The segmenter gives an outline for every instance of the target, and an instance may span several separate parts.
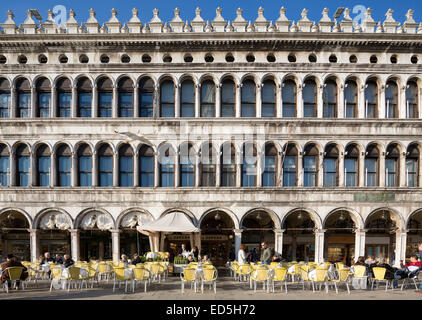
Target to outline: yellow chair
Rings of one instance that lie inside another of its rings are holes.
[[[135,287],[137,282],[139,281],[140,282],[144,281],[144,286],[145,284],[144,291],[145,293],[147,290],[147,284],[149,281],[150,277],[150,273],[148,269],[139,267],[135,267],[134,269],[133,267],[134,277],[134,281],[132,289],[133,289],[133,293],[135,291]]]
[[[82,291],[82,280],[80,276],[80,269],[79,267],[71,266],[68,268],[69,274],[69,276],[67,277],[61,278],[68,281],[67,286],[68,284],[68,291],[69,293],[70,289],[72,283],[75,284],[75,289],[77,289],[78,282],[80,285],[80,291]]]
[[[258,267],[250,276],[251,282],[253,284],[254,288],[254,293],[256,293],[256,287],[259,282],[263,283],[263,288],[265,291],[265,286],[267,283],[267,292],[269,292],[269,269],[267,268]]]
[[[349,274],[349,270],[345,268],[342,268],[338,270],[338,275],[339,275],[338,279],[329,279],[329,282],[334,283],[337,295],[338,293],[338,285],[342,284],[343,283],[345,284],[347,288],[348,294],[350,294],[350,291],[348,281],[350,275]]]
[[[361,265],[355,265],[353,266],[354,272],[354,277],[366,277],[365,272],[366,274],[366,267]]]
[[[193,268],[184,268],[183,272],[180,274],[181,282],[181,290],[183,294],[186,281],[191,283],[191,288],[192,290],[192,284],[194,287],[195,294],[197,290],[197,283],[196,270]]]
[[[237,270],[239,277],[239,281],[243,281],[241,280],[247,281],[250,277],[250,273],[251,275],[252,270],[251,266],[248,264],[242,264],[244,265],[240,265],[238,271]]]
[[[53,283],[55,280],[56,279],[61,280],[62,271],[63,269],[59,267],[57,267],[51,270],[51,277],[50,292],[52,291]]]
[[[294,270],[293,272],[289,272],[287,273],[290,277],[293,284],[295,281],[295,280],[299,281],[300,275],[300,265],[298,263],[294,263]]]
[[[23,267],[9,267],[4,270],[2,270],[3,274],[7,269],[9,275],[9,279],[4,281],[4,288],[8,294],[9,290],[8,289],[8,284],[10,281],[11,285],[15,284],[16,287],[17,280],[18,281],[19,281],[23,291],[24,289],[24,281],[20,279],[23,271]]]
[[[85,268],[88,274],[86,276],[82,276],[81,274],[82,283],[81,284],[81,288],[82,288],[85,281],[86,285],[87,290],[89,281],[91,281],[91,288],[93,288],[94,282],[96,280],[97,280],[97,284],[99,284],[98,281],[97,273],[96,269],[90,267],[86,267],[88,268]]]
[[[376,267],[372,268],[372,269],[374,276],[371,287],[371,290],[373,290],[375,282],[376,284],[377,282],[377,288],[380,282],[385,282],[386,284],[385,290],[387,291],[390,280],[386,279],[385,276],[386,272],[386,268],[378,267]]]
[[[323,283],[325,284],[326,293],[328,293],[328,283],[327,276],[328,270],[323,268],[317,268],[316,270],[315,268],[316,277],[314,278],[310,278],[308,272],[308,279],[312,285],[313,291],[315,294],[315,284],[320,284],[320,289]]]
[[[276,268],[279,264],[279,262],[271,262],[269,266],[271,266],[269,267],[273,269]]]
[[[282,267],[277,267],[273,269],[273,273],[271,278],[270,276],[270,283],[272,286],[272,292],[276,291],[275,290],[274,287],[274,283],[276,282],[280,282],[280,286],[282,291],[282,286],[284,282],[285,290],[286,294],[287,292],[287,269]]]
[[[153,263],[148,266],[150,266],[149,270],[151,275],[152,280],[159,278],[158,279],[158,283],[162,282],[161,281],[161,275],[165,274],[164,273],[164,270],[163,265],[162,267],[160,263]]]
[[[230,268],[231,276],[233,276],[235,281],[237,280],[237,276],[239,273],[239,263],[235,261],[234,261],[230,263]]]
[[[97,268],[98,275],[98,279],[101,280],[105,276],[108,284],[110,276],[113,274],[113,269],[110,265],[105,262],[99,262]]]
[[[197,268],[198,264],[198,262],[190,262],[188,265],[189,268]]]
[[[299,270],[301,279],[302,280],[303,290],[305,290],[305,283],[307,283],[307,285],[310,281],[308,275],[308,269],[303,267],[302,266]]]
[[[167,261],[162,261],[158,263],[163,267],[164,271],[163,273],[164,279],[165,281],[168,277],[168,270],[169,262]]]
[[[215,295],[216,293],[216,282],[218,275],[217,269],[215,267],[211,266],[212,267],[207,267],[203,269],[203,274],[201,278],[201,291],[203,295],[204,289],[204,284],[210,284],[210,289],[212,285],[213,287]]]
[[[125,283],[125,292],[127,292],[127,287],[128,281],[132,280],[124,275],[125,268],[123,267],[115,267],[114,270],[114,277],[113,288],[113,292],[115,291],[116,281],[119,285],[119,289],[120,289],[120,285],[123,280]]]
[[[334,265],[337,267],[335,268],[339,270],[344,268],[344,263],[340,262],[338,262]]]

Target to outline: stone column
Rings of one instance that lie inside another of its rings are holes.
[[[74,118],[78,116],[78,95],[77,85],[73,85],[72,87],[72,91],[71,96],[72,94],[71,101],[71,117]]]
[[[345,174],[344,157],[344,152],[340,152],[338,160],[338,173],[339,175],[338,184],[340,187],[344,187],[345,185]]]
[[[36,86],[35,85],[31,85],[31,95],[30,108],[29,117],[34,118],[36,118],[37,114],[38,103]]]
[[[118,262],[120,259],[120,230],[118,229],[112,229],[114,230],[109,230],[111,231],[112,241],[112,257],[114,262]]]
[[[383,150],[381,153],[380,151],[379,162],[379,180],[377,186],[387,186],[385,167],[385,153]]]
[[[256,87],[256,105],[255,109],[256,113],[255,112],[256,118],[261,118],[262,116],[262,88],[263,84],[257,84]]]
[[[236,164],[236,187],[241,187],[242,171],[242,164],[241,164],[243,160],[243,152],[236,152],[236,156],[235,160]]]
[[[222,85],[220,84],[216,84],[215,87],[215,115],[217,118],[221,117],[221,89]]]
[[[80,230],[78,229],[72,229],[70,230],[71,240],[71,254],[72,258],[75,262],[80,260]]]
[[[175,117],[178,118],[179,118],[181,113],[180,106],[180,86],[181,85],[177,84],[174,86],[175,94]]]
[[[36,165],[37,164],[36,157],[36,153],[33,153],[31,150],[30,153],[30,159],[29,178],[29,186],[36,186],[37,182],[37,173],[38,169]]]
[[[161,116],[160,111],[160,91],[159,86],[158,84],[154,86],[153,103],[153,117],[156,118]]]
[[[365,93],[365,85],[361,85],[360,88],[358,85],[357,90],[357,117],[360,118],[364,118],[366,117],[365,110],[366,106]]]
[[[359,152],[358,167],[358,186],[361,187],[365,186],[365,151],[361,152]]]
[[[400,260],[401,260],[405,261],[406,253],[407,232],[409,230],[403,229],[398,229],[396,232],[396,239],[395,256],[395,260],[394,267],[400,268]]]
[[[261,187],[262,185],[262,174],[265,164],[266,163],[263,163],[265,155],[265,152],[259,152],[257,153],[256,162],[256,185],[257,187]]]
[[[11,97],[10,95],[10,118],[16,118],[17,116],[17,99],[16,88],[14,84],[13,83],[11,89],[10,93]]]
[[[50,107],[50,117],[53,117],[51,118],[57,117],[57,92],[55,84],[53,84],[51,88],[51,92]]]
[[[54,150],[51,152],[50,159],[50,186],[53,187],[57,185],[58,185],[57,176],[57,171],[58,167],[56,163],[56,153]]]
[[[119,116],[119,100],[118,85],[116,82],[113,86],[112,101],[112,117],[114,118],[118,118]]]
[[[159,170],[160,172],[159,158],[157,153],[154,153],[154,187],[158,187],[160,184],[160,179]]]
[[[134,153],[133,162],[134,160],[134,164],[133,181],[133,185],[134,187],[138,187],[140,184],[139,178],[140,174],[139,169],[140,171],[139,164],[139,149],[136,149]]]
[[[16,173],[17,169],[16,164],[16,155],[15,150],[11,150],[13,151],[10,154],[10,186],[16,186]]]
[[[345,105],[344,86],[344,84],[342,84],[338,87],[338,91],[337,108],[338,106],[337,114],[337,118],[346,118]]]
[[[404,119],[407,118],[407,108],[406,93],[405,95],[406,90],[406,86],[400,86],[402,87],[398,87],[398,118]]]
[[[78,185],[78,157],[77,152],[72,152],[71,155],[71,186],[74,187]]]
[[[235,250],[236,260],[238,260],[238,252],[240,248],[240,246],[242,242],[242,234],[243,230],[241,229],[234,229],[235,243]]]
[[[118,187],[119,185],[119,155],[118,151],[115,151],[113,155],[113,172],[112,177],[113,175],[113,187]]]
[[[196,84],[194,88],[195,92],[194,95],[195,93],[194,99],[195,103],[194,108],[194,115],[196,118],[200,117],[200,107],[201,103],[200,99],[201,95],[200,92],[201,84],[199,83],[197,84]]]
[[[199,187],[200,185],[200,178],[201,174],[200,169],[200,160],[201,160],[199,156],[195,156],[194,176],[194,185],[195,187]]]
[[[283,245],[283,234],[285,230],[283,229],[274,229],[275,237],[275,246],[274,251],[275,249],[275,254],[279,254],[282,255]]]
[[[241,90],[242,84],[238,84],[237,86],[236,84],[235,95],[235,117],[237,118],[241,117]]]
[[[320,152],[319,155],[317,162],[318,168],[317,175],[317,179],[316,184],[318,187],[322,187],[323,185],[324,167],[323,168],[324,153],[322,152]]]
[[[98,155],[97,150],[94,150],[92,154],[92,186],[96,187],[97,185],[98,187]]]
[[[317,118],[322,118],[323,116],[323,93],[324,85],[321,85],[317,86],[317,97],[316,102],[317,114]]]
[[[420,153],[419,156],[418,163],[417,176],[416,183],[418,187],[422,186],[422,164],[421,166],[422,160],[422,153]]]
[[[398,186],[402,187],[405,186],[406,186],[406,152],[401,152],[403,153],[400,153],[398,168],[399,172],[399,181]]]
[[[315,262],[320,263],[324,261],[324,235],[326,230],[324,229],[319,229],[315,230]]]
[[[296,106],[296,114],[297,118],[303,118],[304,114],[304,104],[302,92],[303,91],[303,87],[304,86],[300,85],[297,87]]]
[[[39,230],[37,229],[29,229],[30,237],[30,254],[31,262],[37,261],[40,255]]]
[[[365,256],[365,245],[366,229],[356,229],[355,232],[355,248],[354,261],[356,262],[359,256]]]
[[[132,87],[134,88],[133,101],[133,116],[134,118],[138,118],[139,116],[139,84],[137,83]]]
[[[179,151],[177,151],[174,157],[174,185],[175,187],[179,187],[180,185],[180,164],[179,166],[180,160],[180,155]]]
[[[94,118],[98,117],[98,88],[96,83],[95,83],[92,89],[92,112],[91,116]]]
[[[378,118],[384,119],[385,117],[386,119],[386,106],[385,91],[385,87],[383,84],[379,90],[378,109]]]
[[[304,185],[304,181],[303,162],[303,155],[301,151],[298,152],[297,161],[297,186],[299,187],[303,187]]]
[[[282,107],[283,103],[282,98],[282,85],[280,84],[276,84],[276,100],[275,107],[276,109],[275,114],[277,118],[282,118]]]

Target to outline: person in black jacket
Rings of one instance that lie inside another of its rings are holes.
[[[60,254],[56,254],[55,257],[55,262],[59,264],[63,264],[63,256],[62,258]]]
[[[55,259],[51,257],[50,253],[48,252],[47,251],[44,255],[44,257],[40,263],[40,265],[47,264],[50,262],[54,263],[55,261]]]
[[[397,270],[397,268],[394,268],[387,263],[386,263],[384,258],[377,258],[375,263],[370,265],[369,268],[371,269],[372,275],[373,273],[373,268],[375,267],[377,267],[386,268],[385,279],[392,280],[394,279],[394,275]]]
[[[65,254],[64,256],[63,265],[66,269],[67,268],[75,263],[74,262],[72,259],[71,259],[69,254]]]
[[[138,254],[136,252],[133,256],[133,258],[131,262],[131,264],[132,264],[136,266],[136,264],[142,263],[142,262]]]

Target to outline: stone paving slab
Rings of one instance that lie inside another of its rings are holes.
[[[181,282],[179,278],[170,276],[167,280],[160,283],[153,282],[147,288],[147,293],[143,292],[143,284],[138,285],[134,293],[131,292],[131,286],[128,285],[128,293],[124,293],[124,284],[113,293],[113,281],[107,282],[101,280],[99,288],[96,283],[93,288],[85,289],[81,292],[72,288],[69,292],[61,290],[54,290],[49,293],[50,281],[46,280],[37,281],[37,284],[30,282],[24,290],[10,290],[8,295],[5,291],[0,291],[0,300],[8,299],[13,300],[107,300],[196,300],[198,299],[203,300],[422,300],[422,294],[415,293],[415,288],[410,286],[401,291],[397,289],[385,291],[384,285],[374,291],[366,290],[353,290],[348,294],[346,288],[342,286],[337,295],[334,289],[330,287],[328,294],[325,291],[323,286],[322,290],[314,293],[308,289],[303,292],[301,284],[299,288],[296,284],[288,284],[288,293],[281,292],[280,285],[276,285],[274,294],[265,292],[261,284],[257,286],[257,291],[255,294],[250,288],[248,283],[235,281],[231,278],[227,277],[218,279],[217,286],[217,295],[207,286],[204,287],[204,294],[191,290],[189,284],[185,288],[185,293],[181,294]]]

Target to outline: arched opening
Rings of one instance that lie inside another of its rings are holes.
[[[69,145],[63,144],[57,148],[56,155],[56,168],[57,172],[56,177],[56,182],[55,182],[57,186],[66,187],[71,187],[71,158],[72,154]]]
[[[356,224],[351,213],[345,210],[337,210],[329,215],[326,220],[324,229],[326,229],[325,236],[325,253],[324,255],[329,262],[342,262],[349,266],[353,260],[355,255],[354,251],[355,249],[355,236],[354,231],[356,227]]]
[[[133,117],[134,112],[133,111],[133,92],[134,88],[133,86],[133,82],[130,78],[127,77],[121,78],[118,83],[118,97],[119,101],[118,116],[121,117]]]
[[[9,109],[11,105],[11,101],[10,84],[8,80],[4,78],[0,78],[0,118],[8,118],[9,116]]]
[[[154,83],[152,79],[148,77],[141,79],[141,80],[139,84],[139,105],[140,111],[139,113],[140,117],[153,117],[154,93],[155,89],[154,88]]]
[[[377,145],[375,144],[371,144],[366,148],[365,159],[365,186],[370,187],[379,186],[379,150]]]
[[[366,82],[365,89],[365,118],[378,118],[378,87],[377,83],[375,79],[371,79]]]
[[[303,97],[304,115],[304,117],[317,117],[317,88],[315,80],[311,79],[309,79],[304,82],[302,93]]]
[[[298,150],[295,144],[288,144],[285,146],[284,157],[282,161],[283,175],[283,186],[290,187],[297,186],[297,180],[298,174],[297,170],[298,166],[297,167],[298,161]]]
[[[88,144],[83,144],[79,146],[77,151],[78,161],[77,160],[78,169],[77,167],[78,173],[78,180],[77,185],[83,187],[88,187],[92,186],[92,151]]]
[[[30,84],[28,80],[24,78],[18,80],[16,84],[17,102],[17,112],[16,116],[19,118],[29,118],[30,116],[31,98],[31,89]]]
[[[255,104],[256,100],[255,83],[254,81],[249,79],[250,80],[246,80],[242,83],[241,92],[241,117],[255,117],[256,115],[256,109]]]
[[[44,187],[50,186],[50,181],[51,159],[51,154],[50,149],[46,144],[42,144],[38,146],[35,153],[36,157],[36,180],[34,185]]]
[[[98,91],[98,117],[112,117],[112,113],[113,91],[113,84],[110,78],[106,77],[104,77],[99,80],[97,85]]]
[[[385,161],[385,180],[386,178],[385,185],[388,187],[397,187],[399,184],[399,179],[400,157],[400,153],[398,145],[394,143],[388,145],[386,150]]]
[[[221,93],[221,117],[234,117],[235,115],[235,84],[233,80],[231,79],[225,79],[222,84]]]
[[[306,210],[298,209],[292,212],[285,218],[282,229],[286,229],[283,238],[283,248],[282,253],[283,257],[289,261],[314,261],[315,253],[315,234],[314,236],[315,223],[310,215]]]
[[[10,153],[8,147],[4,144],[0,144],[0,187],[3,186],[9,186],[10,184]]]
[[[201,233],[201,256],[207,255],[214,265],[218,267],[224,267],[230,256],[233,256],[235,250],[234,235],[233,230],[235,226],[231,217],[224,211],[216,209],[207,213],[205,217],[202,220],[200,225]]]
[[[193,81],[191,79],[187,79],[182,82],[181,87],[181,99],[180,104],[181,108],[180,115],[182,117],[194,117],[195,115],[195,90]]]
[[[77,85],[78,95],[78,109],[77,116],[80,117],[85,117],[90,118],[92,113],[92,85],[91,81],[87,78],[85,77],[81,77],[83,78],[78,79]]]
[[[418,110],[418,105],[419,101],[418,96],[418,86],[416,81],[412,80],[407,83],[406,90],[406,118],[417,118],[419,117]]]
[[[346,147],[345,152],[344,166],[345,170],[345,187],[355,187],[359,185],[359,150],[356,144],[350,144]]]
[[[203,145],[200,151],[200,162],[199,166],[200,174],[200,186],[210,187],[214,187],[216,184],[216,175],[217,155],[211,143],[208,143]]]
[[[256,209],[246,214],[246,216],[242,219],[241,226],[243,230],[242,235],[242,242],[247,248],[250,253],[256,250],[259,259],[261,255],[261,243],[264,241],[274,254],[275,243],[275,239],[274,232],[275,225],[270,214],[264,210]]]
[[[53,210],[44,213],[39,217],[38,222],[39,236],[40,254],[44,254],[45,252],[49,252],[53,258],[58,254],[62,256],[65,254],[71,254],[71,243],[69,230],[72,228],[72,222],[69,216],[59,211]]]
[[[151,215],[143,211],[133,210],[134,211],[127,212],[122,218],[119,225],[120,235],[120,254],[125,254],[129,257],[132,257],[134,253],[138,253],[139,255],[143,255],[151,250],[150,248],[149,237],[137,231],[136,227],[153,221]]]
[[[27,217],[18,211],[12,209],[4,212],[0,215],[0,234],[1,256],[5,261],[7,254],[13,254],[21,260],[24,261],[30,261],[31,258],[30,253],[30,238],[28,230],[30,226]]]
[[[265,150],[264,159],[260,162],[263,164],[262,181],[262,187],[272,187],[278,184],[277,178],[278,166],[278,153],[277,149],[273,143],[269,143],[265,145]]]
[[[201,105],[200,116],[203,117],[215,117],[215,85],[213,81],[211,80],[205,80],[201,85]]]
[[[141,187],[154,187],[154,152],[151,146],[144,145],[140,148],[139,155],[139,169],[140,179],[139,179]]]
[[[257,185],[257,180],[256,178],[258,173],[257,170],[257,149],[254,143],[250,142],[246,142],[243,146],[242,153],[243,154],[242,159],[242,163],[241,168],[242,166],[241,187],[253,187]]]
[[[51,92],[51,88],[50,81],[46,78],[39,78],[36,83],[37,99],[37,103],[36,116],[42,118],[46,118],[50,117],[50,108]]]
[[[107,144],[102,144],[98,150],[98,179],[100,187],[109,187],[113,186],[113,151],[111,147]]]
[[[222,146],[221,151],[220,163],[221,165],[221,186],[226,187],[232,187],[236,186],[236,175],[237,171],[236,164],[236,151],[234,145],[229,143],[226,143]]]
[[[418,246],[422,241],[422,210],[420,209],[411,215],[407,223],[407,227],[408,233],[407,231],[406,254],[406,258],[413,254],[418,254],[419,252]]]
[[[175,102],[174,83],[170,80],[166,80],[161,83],[160,88],[160,116],[163,117],[174,117],[175,115]]]
[[[296,83],[292,80],[287,80],[283,82],[282,91],[282,109],[283,117],[292,117],[292,118],[297,116],[296,109]]]
[[[345,84],[344,92],[345,104],[345,118],[357,118],[358,116],[358,107],[357,109],[358,101],[358,93],[356,81],[352,80],[348,80]]]
[[[396,238],[396,230],[398,226],[394,213],[386,209],[381,209],[374,212],[368,217],[364,228],[367,229],[365,240],[365,256],[370,255],[376,257],[385,258],[391,266],[394,253]]]
[[[57,81],[56,87],[57,89],[57,113],[58,117],[62,117],[67,118],[71,117],[71,106],[72,90],[72,86],[71,81],[67,78],[62,78]],[[89,105],[90,107],[90,102]]]
[[[326,118],[336,118],[338,113],[337,108],[338,110],[338,103],[337,84],[335,80],[333,79],[328,79],[324,85],[323,94],[323,117]]]
[[[419,148],[417,144],[410,144],[407,149],[406,156],[406,171],[405,176],[406,180],[405,183],[407,187],[418,187],[419,185],[419,165],[420,165],[419,161],[420,153]]]
[[[27,145],[23,144],[19,144],[16,148],[16,152],[15,165],[17,169],[16,171],[16,175],[15,179],[16,183],[16,186],[24,187],[28,187],[29,186],[30,178],[30,153],[29,148]]]
[[[391,80],[387,82],[385,89],[385,101],[386,105],[385,106],[386,118],[398,118],[398,88],[397,83],[393,80]]]
[[[124,144],[119,149],[119,186],[124,187],[133,187],[134,183],[133,175],[134,173],[134,155],[132,147],[128,144]]]
[[[175,174],[176,154],[173,148],[169,144],[164,144],[159,148],[158,152],[158,156],[160,175],[160,187],[175,187]]]
[[[183,143],[179,149],[179,161],[180,183],[180,187],[195,187],[195,177],[196,171],[195,173],[196,154],[193,147],[190,143]]]
[[[276,86],[274,81],[272,80],[267,80],[263,82],[262,91],[262,106],[261,117],[275,117],[276,115]]]
[[[80,236],[80,258],[82,261],[97,260],[112,260],[112,242],[110,230],[114,228],[114,222],[109,214],[99,211],[90,211],[81,218],[79,224],[79,228],[81,229]]]
[[[324,173],[323,178],[323,185],[326,187],[334,187],[339,185],[339,150],[335,144],[330,144],[325,147],[324,153],[323,166]]]
[[[303,182],[305,187],[314,187],[318,185],[319,152],[317,146],[314,144],[308,144],[305,148],[303,154],[303,164],[304,180]]]

